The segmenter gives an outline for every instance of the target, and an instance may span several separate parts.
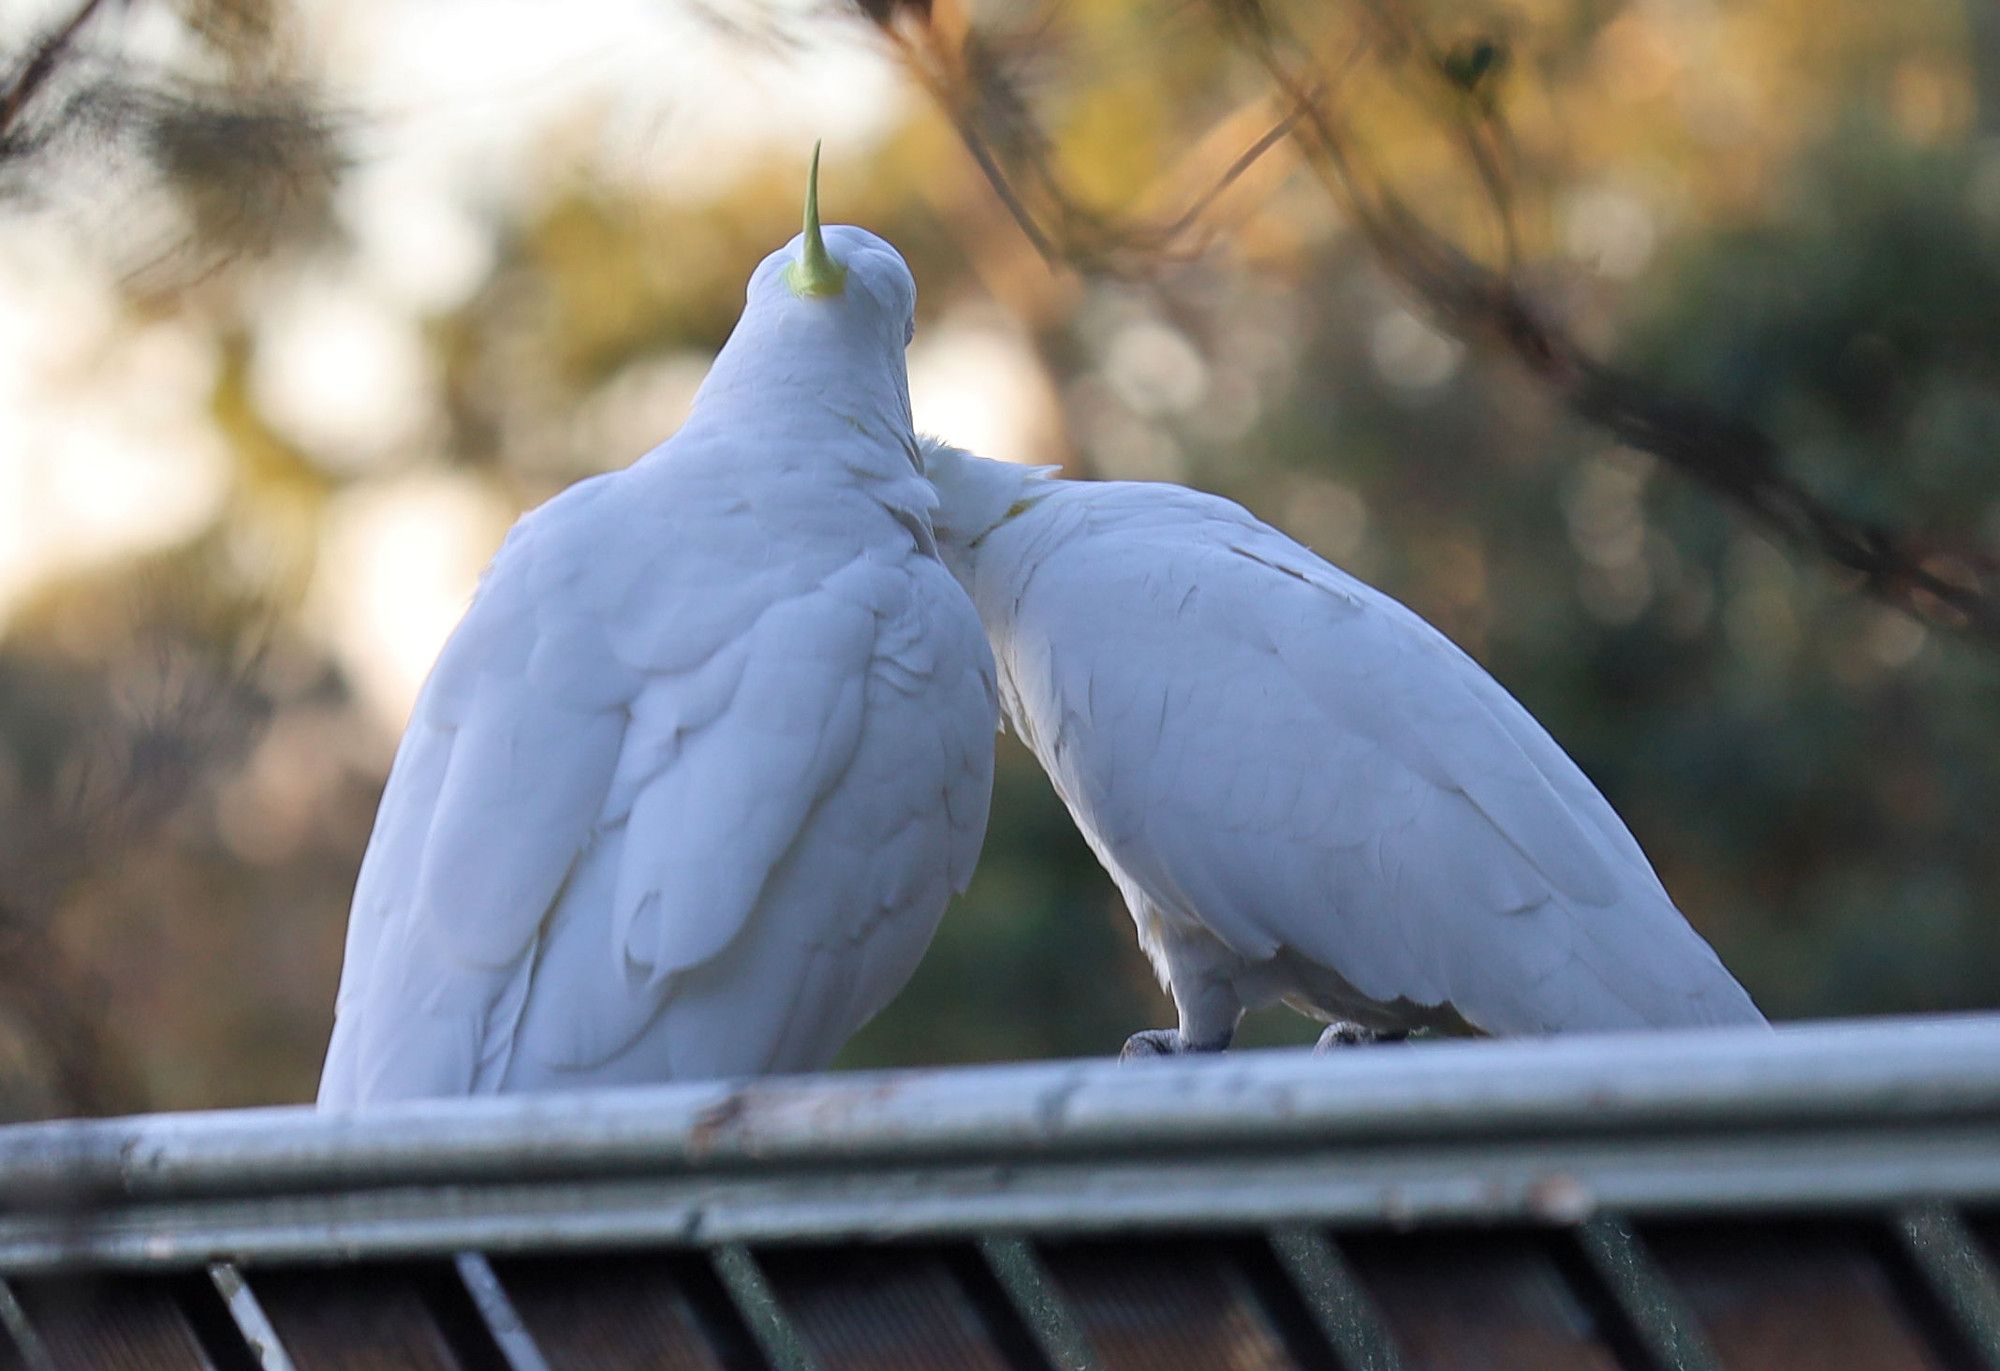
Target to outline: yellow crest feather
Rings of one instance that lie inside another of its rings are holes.
[[[803,244],[800,257],[785,268],[784,279],[795,294],[802,297],[840,295],[844,290],[848,270],[830,256],[823,241],[817,202],[817,184],[820,156],[820,143],[816,141],[811,166],[805,203]]]

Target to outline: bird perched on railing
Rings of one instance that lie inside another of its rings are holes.
[[[971,605],[938,559],[910,413],[904,355],[913,330],[915,283],[893,247],[864,230],[818,224],[816,151],[803,234],[756,268],[743,314],[677,434],[628,469],[583,481],[524,518],[508,537],[423,689],[392,769],[354,896],[335,1026],[320,1091],[321,1105],[818,1068],[906,982],[951,894],[968,882],[988,818],[996,711],[992,660]]]
[[[1509,1034],[1763,1022],[1753,1002],[1677,910],[1621,819],[1547,732],[1486,672],[1416,614],[1226,501],[1170,484],[1068,481],[924,440],[925,468],[941,495],[936,524],[942,554],[976,604],[997,658],[1003,708],[1124,894],[1144,948],[1177,1005],[1180,1029],[1139,1032],[1125,1046],[1129,1057],[1226,1048],[1244,1009],[1282,1000],[1332,1024],[1322,1043],[1424,1028]]]

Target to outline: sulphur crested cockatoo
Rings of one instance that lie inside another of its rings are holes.
[[[1677,910],[1619,817],[1559,746],[1485,671],[1417,615],[1227,501],[1169,484],[1060,481],[1041,469],[989,461],[925,439],[925,467],[941,496],[935,524],[944,558],[973,598],[995,653],[1005,716],[1039,760],[1128,904],[1145,950],[1177,1004],[1180,1029],[1142,1032],[1127,1045],[1128,1056],[1226,1048],[1244,1010],[1279,1000],[1329,1022],[1385,1034],[1426,1027],[1497,1034],[1763,1022],[1751,1000]]]
[[[504,543],[424,686],[397,755],[354,895],[335,1025],[319,1096],[324,1105],[822,1068],[913,972],[950,895],[967,885],[987,822],[996,713],[992,659],[973,608],[938,558],[907,393],[904,352],[913,330],[914,281],[892,246],[857,227],[820,228],[809,188],[806,233],[756,268],[744,311],[677,434],[628,469],[581,482],[522,519]]]

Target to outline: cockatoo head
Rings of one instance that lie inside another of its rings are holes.
[[[817,147],[806,196],[804,232],[762,261],[750,278],[745,309],[698,393],[684,433],[717,423],[740,437],[753,426],[776,427],[795,440],[814,422],[828,422],[891,442],[906,464],[912,439],[905,352],[914,332],[915,283],[908,268],[891,244],[860,228],[840,225],[822,227],[817,211]]]
[[[830,326],[845,337],[890,343],[898,357],[913,337],[916,288],[912,274],[895,247],[869,231],[849,225],[821,226],[817,200],[819,146],[815,146],[806,194],[803,232],[765,259],[753,274],[747,293],[746,316],[767,311],[780,319],[796,321],[802,330]]]
[[[984,535],[1011,518],[1053,488],[1046,481],[1062,469],[1058,466],[1029,466],[978,457],[929,434],[917,436],[923,472],[937,493],[939,502],[931,517],[942,560],[958,579],[970,589],[977,546]]]

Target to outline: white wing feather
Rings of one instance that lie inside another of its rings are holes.
[[[425,687],[391,775],[357,889],[322,1103],[818,1066],[903,984],[951,893],[964,887],[984,829],[995,705],[990,655],[964,595],[880,508],[844,512],[850,534],[817,553],[782,500],[756,511],[690,464],[586,481],[527,518],[510,537]],[[622,483],[675,479],[672,500]],[[783,558],[771,557],[782,528],[794,534]]]
[[[997,635],[1010,714],[1107,860],[1169,915],[1204,925],[1247,963],[1285,956],[1331,971],[1368,1000],[1447,1008],[1488,1032],[1756,1020],[1750,1001],[1674,907],[1624,825],[1564,752],[1492,678],[1421,619],[1225,501],[1166,485],[1066,484],[987,537],[977,597],[1011,596]]]

